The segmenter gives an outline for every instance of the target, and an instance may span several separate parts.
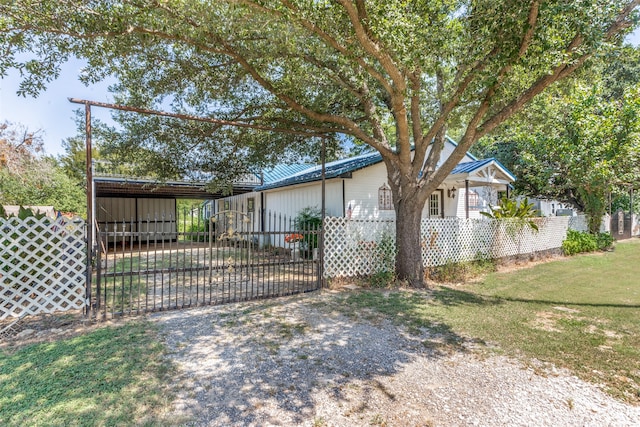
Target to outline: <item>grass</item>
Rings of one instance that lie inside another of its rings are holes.
[[[363,315],[372,310],[379,315],[387,317],[412,329],[428,329],[448,337],[449,344],[458,345],[462,336],[481,342],[495,344],[501,352],[527,360],[536,359],[568,369],[585,380],[604,384],[612,395],[632,403],[640,404],[640,267],[640,240],[618,244],[614,252],[584,255],[537,265],[533,267],[505,273],[491,273],[479,282],[462,286],[440,286],[430,294],[403,291],[385,292],[367,291],[349,294],[341,303],[346,311]]]
[[[166,391],[170,366],[162,360],[163,346],[157,342],[151,325],[146,322],[133,322],[119,327],[104,327],[83,335],[58,341],[31,345],[10,352],[6,351],[0,352],[0,425],[7,426],[41,425],[54,426],[168,425],[163,418],[163,409],[172,398]]]

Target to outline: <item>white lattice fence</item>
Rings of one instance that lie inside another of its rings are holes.
[[[388,271],[392,269],[395,261],[395,222],[391,220],[355,220],[343,218],[325,218],[324,263],[324,277],[334,277],[368,275],[381,271]]]
[[[84,304],[86,261],[85,223],[81,221],[73,222],[62,217],[56,220],[48,218],[38,219],[31,217],[22,220],[16,218],[0,219],[0,320],[9,317],[19,317],[29,314],[49,313],[81,308]]]
[[[588,223],[586,215],[579,215],[575,216],[569,217],[569,229],[577,231],[586,232],[589,230]],[[604,233],[608,233],[611,231],[610,228],[611,217],[609,214],[605,214],[602,219],[599,232]]]
[[[585,215],[577,215],[579,216],[575,216],[569,217],[569,229],[575,230],[578,231],[588,231],[588,225],[587,220]]]
[[[536,232],[527,227],[522,227],[512,221],[484,219],[423,219],[421,225],[422,247],[422,256],[425,267],[476,260],[486,258],[501,258],[559,248],[566,236],[569,221],[569,217],[535,218],[540,231]],[[325,252],[324,273],[325,277],[345,277],[371,274],[393,268],[394,259],[395,225],[394,220],[351,220],[343,218],[327,218],[325,224]]]

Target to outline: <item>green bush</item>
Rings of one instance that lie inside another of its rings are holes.
[[[599,250],[607,250],[613,247],[613,243],[614,241],[613,236],[609,233],[599,233],[596,237],[597,241],[597,245]]]
[[[298,232],[303,236],[302,240],[303,256],[310,259],[313,254],[313,249],[318,248],[318,233],[322,226],[322,217],[321,210],[316,207],[304,207],[297,215],[294,220],[294,225]]]
[[[562,244],[562,249],[565,255],[572,255],[585,252],[592,252],[598,250],[606,250],[612,247],[613,243],[613,237],[608,233],[600,233],[596,235],[581,231],[569,230],[567,234],[567,237]]]
[[[472,261],[458,263],[450,261],[443,265],[429,268],[427,272],[428,278],[437,282],[446,283],[463,282],[481,275],[496,271],[497,267],[496,261],[490,258],[482,257]]]

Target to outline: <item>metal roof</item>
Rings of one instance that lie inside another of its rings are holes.
[[[488,158],[469,162],[459,163],[452,171],[450,175],[463,174],[469,174],[489,164],[494,163],[498,166],[500,170],[504,173],[510,178],[515,181],[516,177],[503,165],[495,158]]]
[[[265,183],[269,183],[281,180],[298,173],[308,169],[314,165],[310,164],[281,164],[273,167],[273,168],[262,171],[262,177]]]
[[[94,177],[95,193],[95,197],[128,197],[151,198],[179,198],[202,199],[220,198],[226,196],[221,192],[211,192],[205,182],[189,182],[175,181],[159,182],[154,180],[142,179],[126,179],[114,177]],[[247,183],[239,184],[237,183],[233,185],[233,194],[239,194],[249,192],[253,190],[255,184]]]
[[[336,161],[326,164],[325,173],[326,179],[337,178],[335,177],[346,176],[350,173],[377,163],[383,160],[379,152],[374,152],[346,159]],[[303,171],[273,182],[266,182],[262,185],[255,188],[255,191],[260,191],[321,180],[321,166],[313,166]],[[515,176],[503,165],[496,158],[489,158],[468,162],[460,163],[452,170],[451,175],[472,173],[481,168],[492,163],[496,164],[508,177],[515,181]]]
[[[382,161],[381,153],[375,152],[361,155],[328,163],[325,166],[325,175],[326,179],[336,178]],[[265,184],[255,188],[256,191],[260,191],[298,184],[316,181],[321,179],[322,171],[321,165],[317,165],[292,175],[276,181],[270,182],[265,181]]]

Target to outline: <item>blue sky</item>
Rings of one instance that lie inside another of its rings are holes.
[[[70,103],[67,98],[77,98],[103,102],[114,102],[108,91],[108,83],[104,82],[88,86],[80,82],[77,78],[83,65],[83,61],[75,60],[64,65],[59,78],[49,84],[47,90],[35,98],[29,97],[25,98],[15,95],[21,80],[18,72],[11,70],[8,76],[0,80],[0,122],[7,120],[25,125],[32,131],[40,129],[44,132],[45,153],[54,155],[63,154],[62,141],[67,138],[76,135],[76,125],[74,119],[74,111],[79,108],[84,109],[81,105]],[[92,116],[106,122],[111,122],[109,110],[101,108],[92,108]],[[627,40],[635,45],[640,45],[640,29],[637,29]]]

